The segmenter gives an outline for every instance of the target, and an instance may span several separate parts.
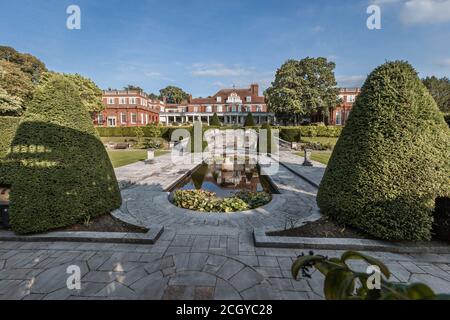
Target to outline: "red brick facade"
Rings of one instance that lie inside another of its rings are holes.
[[[104,91],[103,96],[103,103],[105,104],[105,108],[102,112],[93,114],[93,121],[95,126],[114,127],[141,126],[159,122],[159,114],[161,107],[161,102],[149,99],[149,97],[144,93],[136,91]]]
[[[340,97],[342,100],[342,104],[333,109],[330,114],[329,124],[336,125],[345,125],[353,105],[357,97],[361,92],[360,88],[341,88],[340,93]]]

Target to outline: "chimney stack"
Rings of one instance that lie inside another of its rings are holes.
[[[259,96],[259,85],[257,84],[251,84],[251,91],[252,95],[257,96]]]

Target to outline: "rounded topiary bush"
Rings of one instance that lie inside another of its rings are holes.
[[[83,105],[76,86],[61,75],[54,75],[44,84],[37,88],[35,95],[19,125],[12,143],[11,150],[6,159],[18,163],[17,170],[8,171],[9,179],[12,183],[10,198],[10,220],[14,231],[22,234],[40,232],[71,225],[107,213],[121,205],[121,198],[117,181],[109,158]]]
[[[398,61],[387,63],[375,69],[368,77],[353,107],[347,123],[337,144],[324,175],[317,197],[318,204],[323,213],[330,216],[338,221],[358,228],[376,237],[393,240],[427,240],[431,238],[432,218],[435,198],[449,193],[450,155],[450,139],[449,130],[435,102],[413,68],[408,63]]]

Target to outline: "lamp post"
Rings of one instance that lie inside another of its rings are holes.
[[[146,162],[147,164],[151,164],[154,163],[155,153],[154,149],[147,149],[147,158]]]
[[[312,167],[313,165],[310,159],[311,155],[311,150],[309,149],[305,149],[304,152],[304,161],[303,166],[305,166]]]

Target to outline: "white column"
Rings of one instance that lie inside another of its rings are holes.
[[[207,122],[209,126],[210,124],[210,117],[208,114],[207,118]]]

